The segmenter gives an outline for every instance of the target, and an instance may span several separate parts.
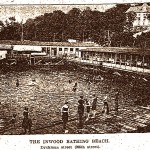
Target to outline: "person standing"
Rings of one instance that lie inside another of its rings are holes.
[[[92,118],[95,118],[96,112],[97,100],[97,98],[95,94],[93,94],[92,109]]]
[[[11,119],[10,122],[13,126],[14,128],[15,126],[16,120],[16,116],[18,115],[14,114],[13,114]]]
[[[23,115],[24,117],[28,117],[29,112],[27,107],[25,107],[23,113]]]
[[[61,114],[63,123],[63,128],[66,132],[66,127],[68,120],[69,109],[68,102],[64,102],[66,103],[62,106],[61,110]]]
[[[83,127],[83,123],[84,109],[84,103],[83,96],[80,96],[80,100],[78,102],[78,112],[79,120],[79,124],[78,125],[79,129],[82,129]]]
[[[90,103],[87,99],[86,101],[86,108],[87,116],[86,121],[88,121],[90,117]]]
[[[31,134],[32,120],[27,116],[29,115],[25,115],[23,119],[22,126],[22,127],[24,130],[24,134],[26,134],[28,128],[30,134]]]
[[[117,92],[115,94],[115,114],[118,115],[118,110],[119,104],[118,103],[119,97],[119,93],[117,89]]]
[[[108,115],[109,113],[109,109],[108,102],[106,101],[104,101],[104,105],[102,113],[105,115]]]

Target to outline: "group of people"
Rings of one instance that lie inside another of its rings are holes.
[[[81,95],[79,100],[78,101],[77,113],[78,115],[78,129],[82,129],[84,125],[84,123],[89,121],[90,118],[95,118],[96,116],[97,110],[96,112],[98,99],[95,93],[94,95],[93,93],[91,101],[86,98],[85,99],[83,95]],[[31,134],[32,120],[30,119],[28,113],[29,115],[28,109],[26,106],[23,113],[23,117],[24,117],[22,122],[22,126],[24,130],[24,134],[26,134],[28,129],[30,134]],[[63,124],[63,128],[65,132],[67,132],[66,127],[68,122],[69,114],[69,103],[67,102],[65,102],[61,109],[61,115]],[[105,100],[108,98],[105,98],[103,107],[102,112],[104,114],[108,115],[109,113],[109,106],[107,101]],[[118,95],[115,97],[117,97],[115,101],[115,110],[117,114],[118,112]],[[78,84],[76,81],[72,89],[73,92],[76,92]],[[16,83],[16,87],[20,86],[19,85],[19,81],[17,78]],[[72,82],[72,80],[69,80],[70,85]],[[87,113],[86,114],[86,115],[83,114]],[[15,115],[14,119],[16,117]]]
[[[31,133],[32,121],[30,117],[29,116],[29,112],[27,107],[25,107],[23,113],[22,127],[24,131],[23,134],[26,134],[27,133],[27,129],[30,135]],[[7,122],[9,127],[10,123],[13,127],[14,128],[16,128],[17,116],[18,115],[14,113],[13,115],[12,113],[12,118]]]
[[[31,133],[32,121],[30,117],[29,119],[29,112],[27,107],[25,107],[23,113],[23,118],[24,116],[22,123],[22,127],[24,130],[24,134],[28,133],[27,132],[27,130],[28,128],[30,135]]]
[[[36,80],[33,78],[28,84],[28,86],[32,86],[37,85]],[[18,78],[16,81],[16,87],[18,88],[20,85]]]
[[[98,98],[97,98],[95,94],[91,95],[93,96],[91,104],[90,105],[90,101],[86,99],[85,100],[83,96],[80,96],[80,99],[78,101],[77,114],[78,112],[78,129],[82,129],[84,125],[84,122],[86,122],[91,118],[95,118],[96,116],[97,110],[96,112]],[[63,128],[65,131],[66,133],[67,129],[66,131],[66,126],[68,121],[69,111],[69,106],[68,102],[64,102],[66,103],[62,106],[61,111],[62,118],[63,124]],[[104,101],[104,106],[102,112],[103,113],[108,115],[109,113],[109,107],[107,101]],[[85,114],[86,111],[86,119],[84,115]]]

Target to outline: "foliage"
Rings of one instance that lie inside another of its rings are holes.
[[[149,48],[150,50],[150,31],[146,33],[142,33],[139,37],[138,35],[135,42],[136,47],[145,48]]]
[[[5,26],[3,23],[3,29],[0,33],[0,39],[3,40],[20,40],[21,36],[21,24],[17,22],[16,21],[15,17],[10,17],[8,22],[8,20],[7,19],[5,23],[7,24]]]
[[[23,25],[16,21],[15,17],[11,17],[5,22],[6,26],[4,28],[0,33],[0,39],[11,40],[21,40],[21,35],[23,31],[23,36],[24,40],[48,41],[66,41],[69,39],[75,39],[79,41],[93,41],[101,45],[106,46],[121,46],[132,45],[133,40],[129,29],[129,33],[124,33],[124,26],[129,26],[125,24],[126,18],[126,12],[130,5],[126,4],[116,4],[116,6],[110,9],[105,12],[101,12],[96,10],[92,10],[88,7],[82,11],[78,8],[74,8],[69,11],[66,15],[63,11],[59,10],[53,11],[53,13],[46,13],[43,15],[39,16],[34,19],[28,19]],[[133,21],[132,16],[130,16],[130,23]]]
[[[136,16],[137,15],[133,12],[129,12],[127,15],[127,22],[126,20],[124,28],[126,32],[132,32],[133,28],[132,29],[133,25],[133,21],[135,20]]]

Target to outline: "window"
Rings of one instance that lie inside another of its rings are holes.
[[[70,48],[70,51],[73,52],[73,48]]]
[[[76,48],[76,51],[79,51],[79,48]]]
[[[64,53],[67,53],[68,52],[68,48],[64,48]]]
[[[50,54],[50,47],[47,47],[47,53]]]
[[[52,55],[56,56],[57,54],[57,48],[52,47],[51,50]]]
[[[62,51],[62,48],[59,48],[59,51]]]
[[[46,47],[42,47],[42,52],[46,52]]]
[[[137,20],[138,25],[140,25],[140,17],[138,17]]]
[[[140,17],[138,17],[137,20],[140,21]]]
[[[147,17],[147,15],[145,14],[143,14],[143,19],[144,21]]]
[[[137,17],[140,17],[140,13],[137,13]]]

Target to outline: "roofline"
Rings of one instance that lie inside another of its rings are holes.
[[[95,45],[100,46],[96,43],[92,43],[76,42],[72,42],[74,43],[70,42],[66,41],[67,42],[52,42],[36,41],[22,41],[21,43],[21,41],[5,40],[0,40],[0,44],[11,45],[30,45],[34,46],[32,45],[37,46],[65,46],[72,47],[76,46],[81,47],[86,47],[97,46]]]
[[[139,54],[144,55],[142,54],[149,55],[150,55],[150,49],[145,49],[143,50],[142,48],[138,48],[124,47],[125,48],[117,47],[105,47],[101,48],[97,48],[89,49],[90,48],[85,49],[81,49],[78,51],[89,52],[98,52],[113,53],[119,53],[117,54],[121,53],[125,53],[132,54],[130,53],[135,54]]]

